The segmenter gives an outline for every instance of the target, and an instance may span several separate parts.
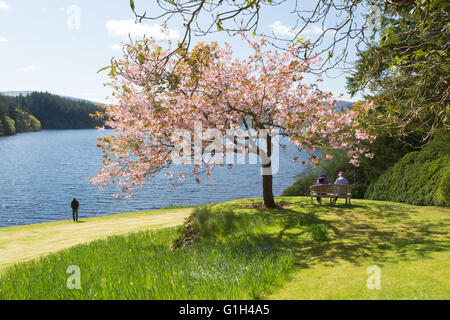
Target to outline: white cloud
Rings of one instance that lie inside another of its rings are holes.
[[[281,22],[277,20],[271,25],[269,27],[273,33],[280,35],[291,36],[295,36],[296,32],[291,28],[282,24]]]
[[[0,11],[3,10],[9,10],[11,8],[10,5],[3,1],[0,1]]]
[[[295,30],[285,25],[281,22],[277,20],[273,24],[269,25],[270,30],[275,34],[282,36],[290,36],[292,37],[296,35],[299,31],[300,30]],[[324,30],[320,27],[316,26],[312,26],[309,28],[305,28],[301,33],[301,35],[305,35],[309,34],[318,35],[322,34]]]
[[[120,51],[122,48],[122,46],[116,44],[114,45],[110,45],[109,48],[114,51]]]
[[[172,29],[168,29],[166,33],[162,32],[162,27],[157,24],[153,25],[142,23],[137,23],[132,19],[128,20],[110,20],[106,23],[106,27],[111,35],[116,36],[128,36],[128,34],[135,37],[141,37],[145,35],[148,37],[152,37],[157,40],[166,39],[178,39],[180,36],[177,30]]]
[[[8,40],[6,38],[0,37],[0,43],[4,42],[8,42]]]
[[[312,28],[305,28],[307,29],[303,30],[303,33],[313,34],[315,35],[319,35],[323,33],[324,31],[325,30],[320,27],[314,26],[310,27]]]
[[[41,69],[41,67],[34,65],[28,65],[30,66],[26,66],[18,68],[19,71],[36,71]]]

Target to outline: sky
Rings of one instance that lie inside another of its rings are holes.
[[[140,38],[143,34],[161,37],[160,27],[153,22],[146,22],[142,24],[134,24],[134,16],[129,5],[129,0],[42,0],[38,1],[24,0],[0,0],[0,91],[21,91],[30,90],[43,91],[100,102],[108,102],[107,97],[111,95],[111,89],[103,85],[108,79],[105,72],[97,73],[101,68],[109,65],[112,57],[121,55],[120,44],[123,40],[127,43],[129,34],[134,38]],[[263,12],[258,30],[288,35],[293,30],[288,27],[296,22],[285,7]],[[332,92],[337,96],[342,93],[344,100],[354,100],[360,97],[350,98],[345,89],[345,76],[336,77],[341,72],[325,76],[320,88]],[[208,37],[196,39],[196,41],[206,41],[213,40],[230,43],[237,56],[243,58],[246,53],[244,44],[237,38],[230,38],[224,33],[216,34]],[[135,0],[137,11],[157,12],[153,1],[143,0]],[[170,31],[169,36],[173,39],[179,38],[183,32],[179,24],[175,21],[168,25]],[[319,27],[310,27],[305,34],[305,38],[320,31]],[[305,81],[314,81],[310,76]],[[349,57],[353,56],[354,52],[350,51]]]

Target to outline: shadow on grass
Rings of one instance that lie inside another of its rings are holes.
[[[332,265],[341,260],[357,265],[366,264],[370,261],[375,262],[380,266],[388,262],[410,261],[431,258],[434,253],[450,250],[450,240],[448,236],[449,220],[430,221],[421,217],[421,212],[411,206],[381,203],[353,203],[349,208],[344,204],[338,204],[334,206],[310,204],[304,200],[298,203],[291,202],[293,209],[252,209],[250,213],[257,220],[266,220],[276,219],[280,230],[257,233],[250,236],[254,242],[267,243],[275,243],[283,249],[291,251],[295,256],[295,268],[308,268],[316,264]],[[305,227],[319,224],[326,225],[333,235],[329,242],[318,242],[305,240],[302,236],[305,232]],[[245,209],[241,204],[233,204],[232,209],[238,211]]]

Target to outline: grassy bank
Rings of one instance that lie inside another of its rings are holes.
[[[184,218],[190,214],[193,208],[168,208],[161,210],[126,213],[92,218],[84,219],[80,219],[79,223],[75,223],[71,220],[22,226],[3,228],[0,229],[0,275],[5,268],[15,263],[29,260],[60,250],[91,241],[105,238],[112,235],[118,235],[150,229],[154,229],[179,225],[183,222]]]
[[[309,205],[309,198],[286,197],[277,199],[283,203],[283,209],[269,210],[259,207],[260,199],[241,200],[212,206],[213,215],[201,215],[196,225],[207,231],[197,237],[193,244],[183,249],[171,250],[173,240],[180,237],[180,231],[173,228],[116,236],[63,250],[37,260],[14,265],[6,270],[0,279],[0,299],[28,298],[33,299],[245,299],[265,298],[272,299],[450,299],[450,208],[422,207],[386,202],[356,200],[352,206]],[[69,290],[66,286],[68,265],[78,265],[81,271],[81,290]],[[367,289],[368,276],[367,267],[377,265],[381,273],[381,289]],[[116,216],[110,216],[111,224]]]

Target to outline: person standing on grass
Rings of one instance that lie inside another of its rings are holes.
[[[78,213],[79,203],[76,199],[75,197],[74,197],[71,203],[71,207],[73,211],[73,220],[74,222],[78,222]]]
[[[316,181],[316,185],[328,185],[329,183],[329,182],[325,174],[322,174]],[[317,201],[320,205],[321,203],[321,197],[318,196],[317,199]]]

